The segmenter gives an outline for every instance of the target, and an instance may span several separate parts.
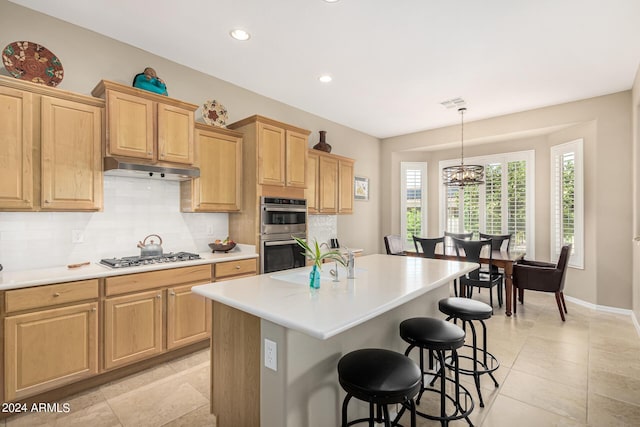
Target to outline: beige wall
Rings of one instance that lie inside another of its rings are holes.
[[[370,178],[371,193],[369,202],[355,202],[353,215],[338,216],[338,236],[340,241],[352,247],[362,248],[368,253],[377,252],[379,239],[380,185],[379,173],[380,165],[380,143],[378,139],[260,95],[133,47],[84,29],[16,5],[5,0],[0,0],[0,42],[1,48],[14,41],[25,40],[41,43],[57,55],[64,66],[64,78],[59,88],[89,95],[91,91],[102,78],[130,85],[133,77],[147,66],[153,67],[161,78],[165,80],[171,97],[201,105],[208,99],[216,99],[225,105],[229,112],[230,123],[256,113],[311,130],[309,147],[318,143],[318,130],[327,130],[327,142],[333,146],[333,153],[356,159],[355,174]],[[233,57],[229,61],[239,61],[241,57]],[[211,49],[207,54],[215,55],[215,49]],[[5,69],[1,68],[0,73],[8,75]],[[199,109],[196,118],[201,121]]]
[[[631,144],[631,92],[627,91],[610,95],[473,122],[465,123],[465,157],[535,149],[535,239],[535,259],[550,260],[550,205],[549,196],[550,174],[550,146],[580,138],[584,139],[585,177],[585,270],[571,269],[567,277],[566,294],[595,304],[631,309],[632,291],[631,279],[632,273],[632,206],[630,185],[619,185],[632,179]],[[385,184],[381,218],[383,234],[400,232],[399,201],[400,176],[399,161],[423,159],[428,162],[428,235],[439,236],[438,161],[459,158],[460,130],[458,125],[383,140],[381,179]]]
[[[633,243],[633,308],[637,322],[640,321],[640,68],[639,68],[634,82],[632,94],[632,112],[633,134],[633,232],[633,236],[638,240]]]

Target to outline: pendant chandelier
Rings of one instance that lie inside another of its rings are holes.
[[[461,116],[461,160],[460,165],[445,167],[442,172],[443,183],[448,186],[463,187],[462,186],[483,184],[484,172],[484,167],[480,165],[464,165],[464,150],[463,146],[464,138],[464,113],[467,109],[463,107],[458,109]]]

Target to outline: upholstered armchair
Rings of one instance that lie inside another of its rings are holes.
[[[562,247],[557,264],[535,261],[522,260],[513,266],[513,285],[518,290],[513,292],[513,312],[516,313],[517,309],[517,295],[519,295],[521,303],[524,304],[524,289],[545,292],[551,292],[555,294],[556,301],[562,321],[565,321],[565,313],[568,313],[563,293],[564,283],[571,246],[567,245]]]

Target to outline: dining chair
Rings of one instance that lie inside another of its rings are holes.
[[[451,247],[455,247],[455,243],[454,245],[452,238],[453,239],[471,240],[474,232],[464,233],[456,233],[444,231],[445,242],[446,246]],[[447,244],[446,243],[447,239],[451,243]]]
[[[384,241],[387,255],[394,255],[405,256],[406,254],[403,243],[402,237],[399,235],[384,235]]]
[[[557,305],[562,321],[565,321],[565,313],[568,313],[563,293],[564,284],[567,268],[571,245],[565,245],[561,249],[557,264],[537,261],[522,260],[515,264],[513,268],[513,283],[514,287],[513,298],[513,313],[516,314],[516,295],[519,294],[521,303],[524,304],[524,289],[546,292],[554,292]]]
[[[508,252],[510,248],[512,237],[512,233],[504,235],[497,235],[491,234],[479,233],[480,239],[492,239],[492,250],[503,250]],[[506,246],[507,247],[503,248],[503,244],[506,240]]]
[[[498,307],[502,307],[503,299],[502,284],[503,278],[503,274],[493,272],[491,241],[490,239],[480,240],[465,240],[453,238],[456,254],[461,261],[472,262],[478,263],[478,268],[460,277],[460,287],[465,287],[469,298],[473,296],[473,287],[484,288],[489,288],[489,294],[490,304],[493,308],[493,287],[497,285]],[[482,272],[480,259],[484,249],[488,254],[486,258],[490,270]]]
[[[414,234],[413,238],[415,249],[417,254],[419,254],[423,257],[428,258],[435,258],[435,253],[437,245],[440,244],[444,251],[444,237],[434,238],[426,238],[416,237]]]

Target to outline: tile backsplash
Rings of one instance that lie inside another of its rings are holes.
[[[326,242],[328,245],[331,238],[337,238],[337,215],[308,215],[308,229],[307,236],[310,241],[317,240],[319,244]]]
[[[81,212],[0,212],[0,262],[6,271],[14,271],[57,266],[87,261],[96,262],[103,258],[138,255],[137,242],[150,234],[161,235],[164,252],[178,251],[205,252],[211,251],[206,245],[216,239],[224,239],[228,233],[228,213],[180,213],[180,182],[150,179],[104,176],[104,212],[85,213]]]

